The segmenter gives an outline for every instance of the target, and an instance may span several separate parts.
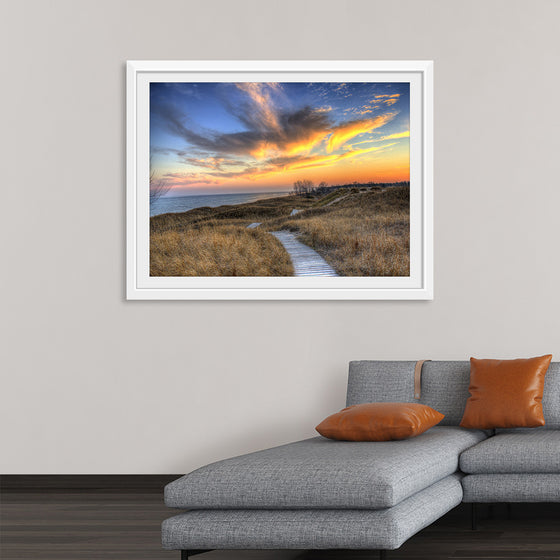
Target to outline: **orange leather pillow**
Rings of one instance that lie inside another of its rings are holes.
[[[542,400],[545,376],[553,355],[526,359],[504,360],[471,358],[470,384],[469,389],[470,394],[460,426],[468,428],[490,429],[498,428],[535,427],[545,425],[542,407]]]
[[[405,439],[421,434],[441,421],[444,415],[427,406],[416,403],[369,403],[350,406],[328,417],[315,428],[321,435],[330,439],[352,441],[384,441]]]

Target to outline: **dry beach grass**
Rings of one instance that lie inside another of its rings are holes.
[[[293,276],[293,269],[290,259],[280,242],[266,232],[257,230],[247,230],[245,226],[225,225],[208,225],[198,228],[193,228],[188,232],[169,231],[152,233],[150,241],[150,276]]]
[[[314,209],[310,209],[280,223],[275,221],[281,229],[288,229],[301,233],[301,241],[309,245],[319,252],[336,270],[341,276],[409,276],[409,248],[410,244],[409,223],[409,189],[405,187],[396,187],[382,190],[354,190],[349,193],[333,196],[331,206],[319,205]]]
[[[253,203],[215,208],[200,208],[183,213],[155,216],[151,220],[150,269],[151,276],[292,276],[293,269],[288,255],[278,241],[267,232],[285,229],[298,233],[301,241],[315,248],[341,276],[409,276],[409,187],[398,187],[344,188],[322,196],[302,197],[288,196],[264,200]],[[252,222],[262,222],[258,229],[246,229]],[[289,216],[294,207],[301,210],[296,216]]]

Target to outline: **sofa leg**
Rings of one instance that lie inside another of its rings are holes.
[[[386,560],[387,558],[387,550],[380,550],[379,552],[379,556],[380,560]]]
[[[190,557],[207,552],[211,551],[209,550],[181,550],[181,560],[188,560]]]
[[[512,504],[510,503],[506,503],[507,518],[509,521],[512,517]]]
[[[471,507],[471,528],[473,531],[477,530],[477,504],[472,502]]]

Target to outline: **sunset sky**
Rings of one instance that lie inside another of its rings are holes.
[[[409,180],[409,83],[242,83],[151,83],[150,88],[150,143],[152,168],[157,178],[168,182],[171,188],[167,196],[191,194],[240,193],[291,190],[294,180],[309,179],[317,183],[324,181],[331,185],[362,181],[387,182]]]

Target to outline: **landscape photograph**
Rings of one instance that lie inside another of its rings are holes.
[[[150,242],[149,265],[151,277],[291,277],[295,276],[386,277],[410,277],[410,86],[408,82],[151,82],[150,87]]]

